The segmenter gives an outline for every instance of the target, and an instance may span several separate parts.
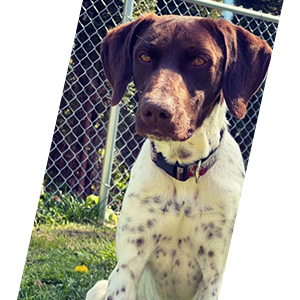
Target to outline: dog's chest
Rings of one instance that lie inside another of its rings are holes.
[[[192,296],[196,291],[198,286],[202,279],[202,274],[200,266],[197,260],[197,253],[200,246],[196,234],[196,229],[191,230],[195,225],[193,221],[187,219],[183,214],[174,218],[171,214],[165,218],[165,225],[161,232],[158,235],[154,234],[153,238],[159,240],[155,249],[149,259],[147,266],[150,270],[155,280],[157,288],[160,292],[160,294],[164,294],[166,299],[173,299],[174,295],[176,295],[177,299],[181,299],[180,295],[187,297],[189,292]],[[189,287],[187,291],[182,289],[183,286]]]
[[[157,245],[148,261],[147,266],[155,279],[156,284],[160,294],[164,294],[166,299],[172,299],[175,294],[178,299],[191,299],[196,292],[203,277],[202,272],[206,268],[211,264],[212,258],[218,254],[214,249],[217,244],[219,248],[224,248],[229,237],[230,231],[227,227],[230,222],[226,218],[224,212],[216,202],[204,200],[208,195],[202,194],[202,198],[197,189],[191,189],[189,193],[179,190],[174,199],[166,201],[162,201],[160,205],[153,203],[152,207],[156,208],[156,212],[162,219],[162,224],[160,228],[157,232],[152,233],[152,239],[154,239]],[[206,201],[211,205],[206,205]]]

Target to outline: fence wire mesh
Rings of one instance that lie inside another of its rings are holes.
[[[91,194],[98,195],[101,183],[100,183],[109,117],[109,106],[111,94],[110,86],[105,78],[100,59],[100,50],[101,42],[109,29],[114,27],[121,23],[124,3],[120,0],[83,0],[77,29],[55,128],[43,184],[45,191],[56,193],[70,193],[83,198]],[[137,100],[133,83],[131,83],[128,88],[120,106],[120,113],[116,144],[114,151],[114,159],[108,204],[115,210],[119,209],[129,178],[129,172],[144,140],[135,133],[134,124],[134,113],[137,106]],[[177,0],[138,0],[134,3],[133,18],[150,11],[159,15],[170,14],[197,16],[212,18],[225,17],[225,12],[210,5],[195,4]],[[251,100],[246,117],[242,121],[228,115],[231,133],[240,146],[246,167],[248,162],[263,91],[263,86]],[[230,13],[227,8],[227,13],[232,22],[241,26],[265,40],[273,47],[278,23],[234,13]]]

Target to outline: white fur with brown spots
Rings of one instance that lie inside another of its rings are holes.
[[[125,196],[118,226],[116,239],[118,263],[109,279],[110,283],[105,297],[107,281],[101,281],[88,293],[87,300],[137,299],[142,300],[178,300],[197,299],[210,300],[218,298],[222,278],[243,183],[244,175],[244,169],[242,157],[238,146],[226,129],[223,138],[217,150],[217,161],[210,170],[203,176],[197,185],[193,177],[185,182],[181,182],[169,176],[152,162],[150,152],[150,141],[146,141],[138,158],[132,170],[129,186]],[[215,107],[211,115],[189,140],[182,142],[156,142],[156,147],[171,163],[181,159],[175,155],[179,149],[185,149],[191,153],[190,157],[181,162],[187,164],[193,162],[195,157],[206,157],[210,151],[218,145],[221,129],[226,127],[225,110],[227,105],[223,104]]]

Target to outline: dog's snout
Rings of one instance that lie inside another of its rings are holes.
[[[144,104],[142,111],[143,117],[145,121],[149,124],[154,125],[161,125],[168,121],[173,117],[174,113],[174,108],[170,105],[164,103],[160,104],[153,102],[149,102]]]

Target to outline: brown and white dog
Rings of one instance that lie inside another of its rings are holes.
[[[221,19],[215,20],[196,17],[160,16],[148,14],[110,31],[102,43],[102,62],[107,77],[113,88],[112,106],[119,103],[133,75],[139,94],[139,104],[136,114],[136,131],[147,139],[132,170],[130,182],[124,199],[116,237],[117,265],[107,281],[99,281],[87,294],[87,300],[217,300],[218,297],[245,174],[243,160],[238,146],[227,130],[226,110],[239,119],[245,116],[247,104],[264,80],[271,57],[271,50],[268,44],[242,28]]]

